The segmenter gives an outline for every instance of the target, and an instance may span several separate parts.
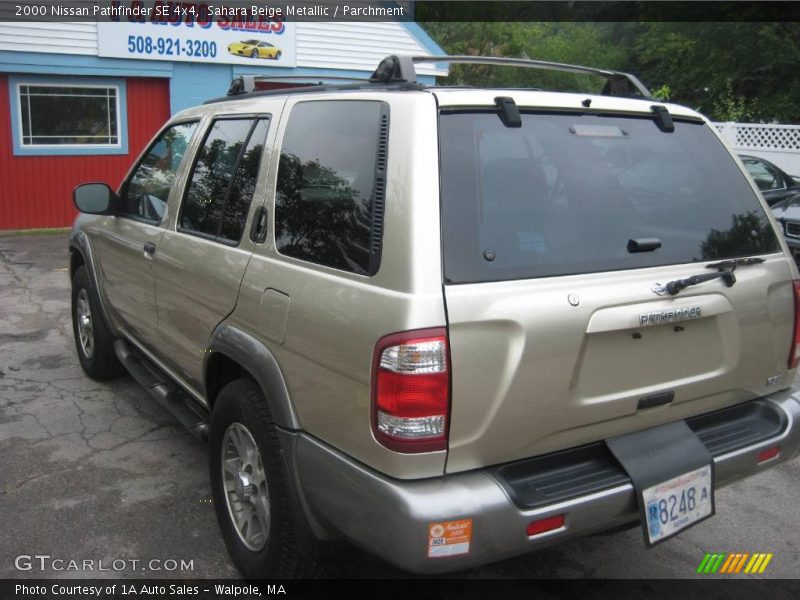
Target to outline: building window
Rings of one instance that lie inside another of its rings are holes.
[[[116,78],[60,77],[34,75],[22,76],[11,75],[9,79],[9,91],[12,113],[13,147],[15,155],[80,155],[127,154],[127,136],[126,83],[124,79]]]
[[[116,87],[104,87],[19,85],[19,97],[21,117],[22,146],[78,145],[91,145],[114,146],[119,145],[118,100],[118,91]]]

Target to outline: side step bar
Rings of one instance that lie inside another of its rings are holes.
[[[164,408],[195,436],[204,441],[208,440],[208,416],[202,414],[201,410],[191,398],[170,381],[153,365],[144,357],[130,347],[128,343],[121,339],[114,342],[114,348],[116,355],[134,379],[144,387],[159,403]]]

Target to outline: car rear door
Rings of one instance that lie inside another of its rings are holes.
[[[793,373],[788,366],[794,319],[793,272],[770,221],[749,182],[713,131],[703,121],[676,119],[674,132],[661,131],[652,116],[523,111],[521,128],[506,127],[495,111],[458,110],[440,114],[440,133],[445,293],[452,358],[452,404],[448,472],[475,468],[575,446],[680,419],[751,399],[788,385]]]
[[[155,259],[155,275],[159,322],[158,327],[159,351],[162,358],[180,376],[195,389],[202,390],[202,373],[203,351],[214,328],[234,309],[242,277],[255,245],[249,236],[250,218],[255,209],[263,204],[263,176],[258,172],[267,153],[271,116],[267,111],[256,114],[217,116],[211,120],[194,160],[172,222],[160,241]]]

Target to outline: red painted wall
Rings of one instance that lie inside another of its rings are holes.
[[[66,156],[14,156],[13,152],[8,83],[8,76],[0,74],[0,230],[63,227],[70,226],[77,213],[72,204],[72,191],[77,184],[90,181],[103,181],[116,188],[134,160],[156,132],[170,116],[169,80],[163,79],[127,78],[128,155]]]

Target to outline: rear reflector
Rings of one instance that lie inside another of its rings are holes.
[[[372,427],[375,438],[383,445],[395,451],[409,453],[426,452],[446,449],[450,398],[449,346],[445,327],[392,334],[380,339],[376,345],[373,361],[372,386]]]
[[[550,531],[562,528],[565,522],[565,515],[558,515],[531,522],[527,527],[527,536],[533,536],[538,535]]]
[[[765,462],[772,459],[776,457],[780,454],[780,447],[775,447],[762,451],[758,454],[757,461],[759,463]]]
[[[789,358],[789,369],[795,369],[800,363],[800,281],[793,281],[794,291],[794,303],[795,311],[794,332],[793,341]]]

